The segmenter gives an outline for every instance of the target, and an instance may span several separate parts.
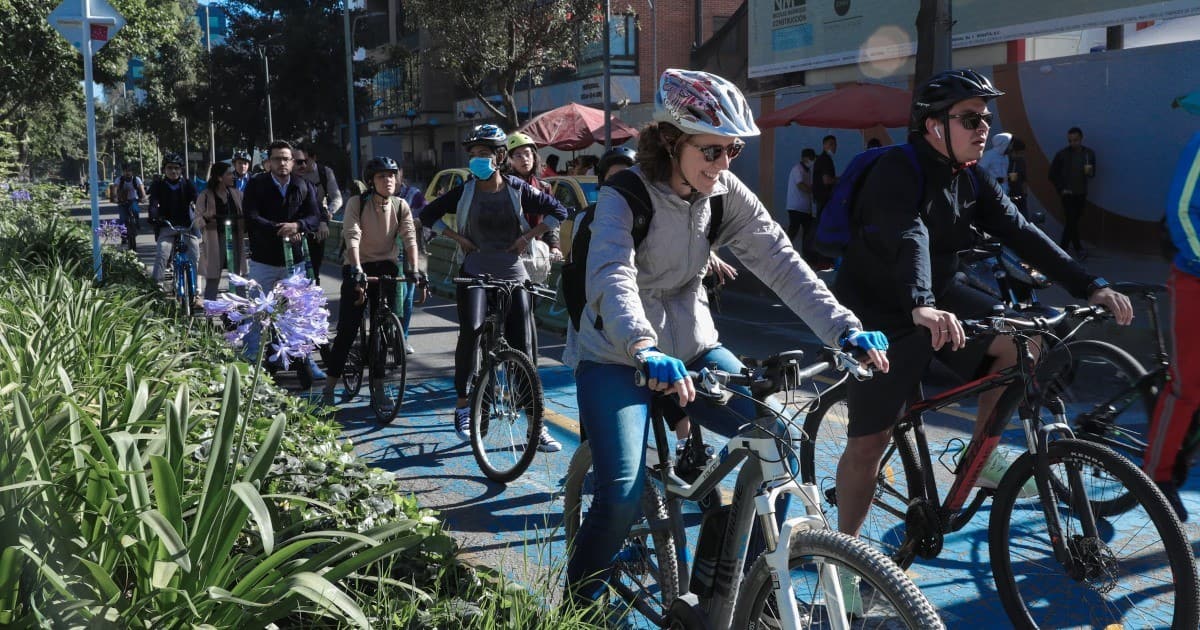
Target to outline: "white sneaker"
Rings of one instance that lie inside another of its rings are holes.
[[[537,451],[542,452],[550,453],[562,451],[562,444],[553,438],[549,433],[546,427],[543,425],[539,433]]]
[[[839,578],[843,599],[847,613],[852,618],[862,618],[864,615],[864,608],[860,588],[860,576],[851,573],[848,569],[839,566]]]
[[[458,437],[464,441],[470,441],[470,410],[467,406],[463,408],[456,408],[454,412],[455,416],[455,430]]]
[[[976,481],[975,486],[981,488],[997,489],[1011,463],[1001,451],[1003,447],[997,447],[989,456],[982,469]],[[1018,498],[1028,498],[1037,494],[1036,484],[1032,476],[1022,487],[1018,493]]]

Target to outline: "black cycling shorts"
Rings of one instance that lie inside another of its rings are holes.
[[[848,437],[861,437],[890,429],[903,413],[909,400],[919,400],[921,396],[920,383],[934,357],[965,382],[981,377],[988,372],[993,359],[986,354],[994,336],[986,335],[971,337],[962,349],[953,352],[948,345],[935,352],[931,346],[930,330],[914,326],[899,331],[888,331],[889,343],[888,356],[890,367],[889,373],[876,373],[872,379],[865,381],[847,380],[847,403],[849,416]],[[995,298],[979,290],[956,282],[938,298],[938,308],[954,313],[961,319],[981,318],[994,314],[993,307],[999,303]]]

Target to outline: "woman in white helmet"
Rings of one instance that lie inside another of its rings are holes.
[[[580,416],[594,457],[594,499],[573,545],[567,572],[567,591],[577,604],[586,604],[602,595],[614,556],[640,510],[649,409],[655,390],[669,392],[694,421],[725,436],[733,435],[742,421],[731,410],[748,418],[755,415],[752,402],[738,397],[726,408],[695,400],[695,389],[686,372],[713,364],[736,373],[742,366],[735,354],[720,345],[701,282],[712,248],[727,247],[794,310],[826,344],[862,346],[879,368],[886,369],[885,340],[880,333],[862,331],[858,319],[841,305],[790,244],[789,239],[757,197],[728,169],[745,145],[739,138],[759,135],[750,107],[737,87],[720,77],[702,72],[668,69],[660,77],[653,122],[638,136],[637,165],[609,179],[636,177],[646,188],[654,211],[648,232],[635,251],[632,235],[633,215],[623,195],[607,185],[601,188],[593,222],[586,268],[586,300],[578,332],[569,326],[565,360],[575,368]],[[723,216],[713,242],[709,243],[710,199],[722,194]],[[649,388],[634,385],[634,374],[640,368],[649,379]]]

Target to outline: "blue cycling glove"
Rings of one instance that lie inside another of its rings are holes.
[[[660,351],[655,346],[639,350],[634,357],[644,366],[647,378],[651,380],[656,380],[660,383],[670,385],[687,378],[688,374],[686,366],[683,362]]]
[[[875,350],[885,351],[889,348],[889,343],[885,334],[879,331],[864,331],[852,328],[841,337],[841,344],[844,350],[853,347],[866,351]]]

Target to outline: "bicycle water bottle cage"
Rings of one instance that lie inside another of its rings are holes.
[[[957,475],[959,464],[960,466],[961,456],[964,451],[966,446],[966,442],[960,438],[951,438],[947,443],[941,454],[939,455],[938,460],[947,471],[953,475]],[[949,464],[945,459],[949,456]]]

